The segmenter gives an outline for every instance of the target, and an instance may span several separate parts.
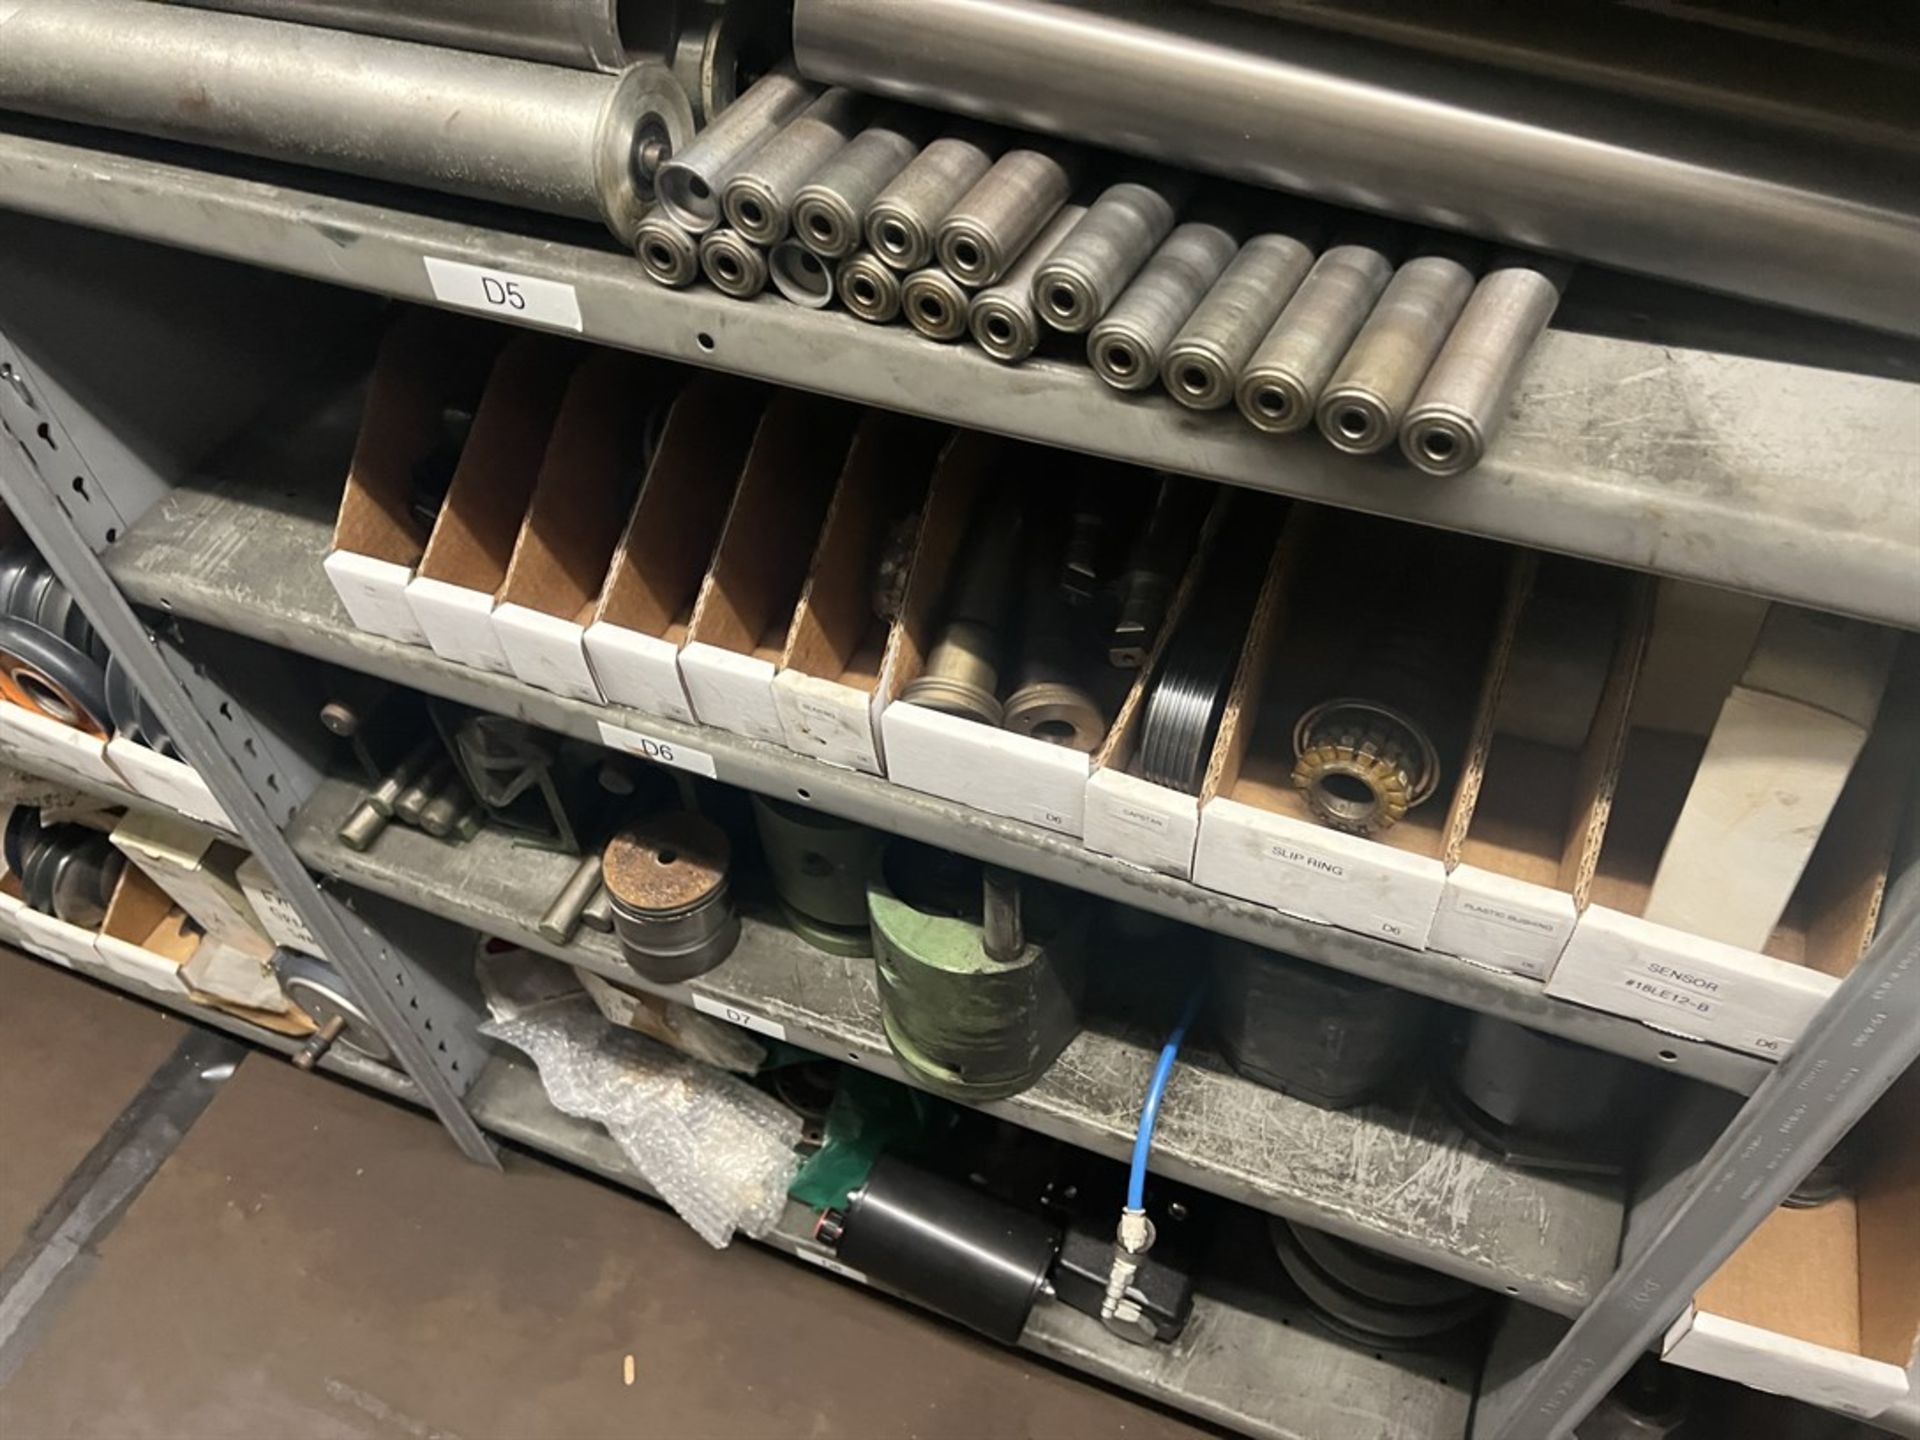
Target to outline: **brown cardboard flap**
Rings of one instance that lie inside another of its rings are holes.
[[[922,511],[934,464],[948,434],[940,426],[872,410],[861,421],[836,487],[784,647],[782,668],[871,690],[877,685],[889,627],[874,614],[871,591],[883,548],[903,518]]]
[[[1539,558],[1533,551],[1513,551],[1508,565],[1506,587],[1490,653],[1482,678],[1466,753],[1443,827],[1442,858],[1449,869],[1459,863],[1460,849],[1480,795],[1493,736],[1497,709],[1520,620],[1537,575]]]
[[[901,612],[892,629],[882,669],[882,685],[891,693],[898,693],[919,676],[935,640],[946,590],[976,507],[994,475],[1003,467],[1013,448],[996,438],[975,431],[957,432],[943,449],[930,483],[922,526],[917,540]]]
[[[638,357],[611,351],[598,353],[578,368],[568,387],[498,599],[566,620],[585,621],[602,588],[616,544],[636,492],[649,422],[667,376],[662,366]]]
[[[476,404],[490,358],[501,338],[497,327],[431,310],[410,310],[385,334],[376,359],[332,541],[332,548],[411,567],[421,559],[427,536],[411,509],[415,466],[443,441],[443,412],[450,406]]]
[[[1629,732],[1629,720],[1650,635],[1656,587],[1650,576],[1628,576],[1623,619],[1613,663],[1580,764],[1575,794],[1575,821],[1568,835],[1558,878],[1559,887],[1571,891],[1578,909],[1585,909],[1607,829]]]
[[[593,619],[657,638],[681,639],[669,632],[690,623],[692,608],[741,475],[767,394],[762,388],[730,377],[705,374],[695,376],[674,400],[644,485],[617,548]]]
[[[182,964],[191,959],[203,938],[196,924],[176,906],[169,895],[134,864],[125,866],[102,925],[102,934]]]
[[[503,583],[574,365],[582,354],[578,346],[550,337],[529,335],[510,340],[494,364],[442,508],[417,573],[422,576],[493,595]]]
[[[775,660],[784,646],[796,602],[860,413],[852,407],[799,392],[782,390],[770,401],[760,422],[713,559],[695,606],[688,639],[745,655],[768,645]]]
[[[1695,1303],[1703,1310],[1802,1341],[1851,1354],[1861,1353],[1860,1265],[1856,1205],[1852,1197],[1841,1197],[1815,1209],[1779,1209],[1769,1216],[1698,1292]]]
[[[1911,1067],[1876,1104],[1862,1126],[1860,1153],[1867,1157],[1868,1168],[1860,1181],[1857,1206],[1859,1249],[1860,1313],[1860,1354],[1906,1369],[1920,1350],[1920,1125],[1920,1067]]]

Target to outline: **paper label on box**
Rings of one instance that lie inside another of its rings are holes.
[[[727,1022],[776,1039],[785,1040],[787,1031],[778,1023],[701,994],[694,994],[692,1002],[696,1010]]]
[[[525,606],[509,603],[498,606],[493,613],[494,630],[515,676],[526,683],[558,695],[597,704],[603,699],[588,663],[583,641],[583,629],[579,624]]]
[[[444,304],[481,312],[516,323],[545,325],[581,333],[584,327],[576,291],[573,285],[431,256],[422,258],[435,298]]]
[[[253,904],[263,927],[276,944],[323,959],[323,952],[294,905],[276,889],[248,887],[246,893]]]
[[[712,755],[680,743],[658,739],[630,729],[602,721],[597,723],[602,742],[610,748],[618,749],[664,765],[685,770],[711,778],[718,778]]]
[[[822,1252],[803,1248],[791,1252],[799,1258],[819,1268],[864,1285],[872,1284],[866,1274],[853,1268]]]
[[[882,773],[873,720],[873,696],[860,689],[788,669],[777,674],[771,689],[786,745],[794,751],[834,765],[873,774]]]

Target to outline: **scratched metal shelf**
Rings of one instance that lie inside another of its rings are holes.
[[[1049,444],[1740,589],[1920,628],[1920,485],[1920,387],[1898,380],[1560,330],[1546,335],[1527,366],[1509,425],[1477,471],[1441,483],[1422,478],[1393,457],[1356,460],[1304,436],[1276,443],[1226,413],[1190,414],[1164,396],[1116,397],[1082,365],[1043,360],[1005,369],[966,346],[934,346],[902,326],[870,327],[843,313],[803,310],[770,295],[742,304],[704,288],[663,291],[601,238],[533,217],[481,210],[410,191],[14,118],[0,135],[0,206],[345,286],[435,305],[423,257],[454,258],[566,285],[575,291],[586,338]]]
[[[1241,1079],[1211,1056],[1180,1066],[1167,1095],[1155,1141],[1154,1169],[1176,1180],[1349,1238],[1563,1314],[1576,1315],[1612,1270],[1624,1221],[1618,1183],[1545,1175],[1512,1168],[1466,1138],[1435,1099],[1424,1094],[1343,1112],[1322,1109]],[[410,828],[391,825],[371,849],[358,854],[339,842],[336,830],[359,799],[359,786],[329,779],[296,817],[288,838],[309,866],[327,875],[684,1004],[697,996],[776,1023],[794,1044],[910,1084],[882,1034],[872,961],[823,955],[782,925],[749,916],[736,952],[713,972],[680,986],[648,985],[623,964],[613,937],[584,930],[566,947],[544,941],[533,927],[574,868],[568,858],[517,846],[504,834],[488,830],[464,846],[451,846]],[[1075,1040],[1041,1081],[1018,1097],[978,1107],[1000,1118],[1116,1159],[1127,1158],[1160,1037],[1089,1029]]]
[[[707,727],[675,724],[614,707],[587,704],[445,661],[423,648],[391,642],[353,629],[322,570],[357,415],[349,396],[256,426],[198,478],[177,487],[134,525],[104,557],[113,577],[135,602],[598,744],[609,720],[711,756],[719,780],[800,803],[1189,923],[1520,1023],[1736,1091],[1751,1092],[1773,1067],[1763,1059],[1661,1033],[1641,1023],[1548,997],[1541,982],[1317,924],[1094,853],[1058,832],[998,817]]]

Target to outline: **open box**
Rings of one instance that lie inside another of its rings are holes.
[[[1768,1218],[1715,1273],[1663,1339],[1663,1358],[1674,1364],[1861,1417],[1873,1417],[1908,1397],[1920,1339],[1920,1183],[1920,1066],[1895,1083],[1845,1143],[1860,1157],[1852,1191],[1811,1209],[1781,1208]]]
[[[524,336],[509,341],[494,363],[418,570],[406,588],[406,599],[428,643],[443,659],[505,675],[512,672],[492,628],[491,614],[519,536],[579,349],[548,337]]]
[[[418,469],[447,444],[447,412],[471,407],[477,402],[490,356],[500,341],[497,328],[430,310],[408,311],[386,334],[379,348],[329,550],[322,566],[355,627],[394,640],[425,645],[427,640],[406,597],[406,587],[425,549],[427,529],[412,511]]]
[[[119,773],[108,761],[104,739],[9,701],[0,700],[0,749],[7,751],[10,757],[31,766],[37,762],[52,769],[56,775],[65,774],[110,785],[126,784]]]
[[[1706,746],[1704,738],[1636,725],[1630,733],[1587,908],[1547,986],[1549,994],[1643,1021],[1670,1032],[1773,1058],[1781,1057],[1855,964],[1872,938],[1920,737],[1920,668],[1909,645],[1859,760],[1855,763],[1779,923],[1760,952],[1687,933],[1643,918],[1656,871]]]
[[[773,700],[786,745],[802,754],[871,774],[884,774],[879,718],[895,692],[900,650],[896,627],[877,614],[872,594],[885,550],[903,525],[910,527],[903,564],[909,565],[924,519],[929,482],[944,432],[925,423],[875,411],[868,412],[855,434],[786,639],[783,666],[772,681]]]
[[[1105,741],[1094,754],[1085,799],[1085,843],[1091,849],[1184,879],[1191,878],[1205,776],[1199,793],[1190,794],[1131,773],[1142,738],[1148,699],[1195,599],[1215,577],[1214,567],[1228,557],[1222,554],[1237,537],[1277,535],[1287,503],[1277,497],[1223,490],[1210,508],[1191,562],[1177,587],[1137,685],[1130,690]],[[1245,616],[1230,617],[1246,634],[1277,551],[1277,544],[1265,547]],[[1231,663],[1237,673],[1243,648]]]
[[[701,586],[679,661],[692,710],[700,722],[757,740],[785,741],[772,689],[805,577],[860,413],[845,404],[784,390],[773,397],[762,416],[710,568]]]
[[[124,867],[94,946],[98,966],[145,987],[186,997],[191,991],[182,967],[193,958],[202,941],[202,932],[159,886],[134,864]]]
[[[1652,585],[1643,576],[1577,561],[1543,555],[1522,607],[1482,770],[1464,786],[1449,822],[1446,883],[1428,942],[1429,948],[1542,980],[1552,972],[1585,906],[1612,802],[1631,704],[1651,616]]]
[[[106,759],[123,783],[134,792],[162,804],[191,820],[230,832],[236,829],[200,774],[187,763],[169,757],[125,737],[117,735],[106,743]]]
[[[606,579],[616,543],[632,510],[643,474],[652,426],[671,398],[665,391],[675,374],[651,361],[610,350],[593,355],[573,372],[492,617],[495,636],[515,677],[549,692],[596,703],[603,699],[587,660],[582,638]]]
[[[607,702],[686,723],[695,721],[678,665],[697,599],[767,399],[765,390],[736,379],[703,373],[694,377],[673,401],[638,500],[618,544],[582,643],[600,692]]]
[[[925,669],[945,622],[951,583],[957,576],[971,528],[985,518],[986,507],[1000,502],[999,485],[1023,495],[1057,493],[1037,484],[1020,488],[1017,476],[1055,462],[1039,449],[1006,445],[980,436],[961,433],[951,441],[937,464],[890,656],[892,696],[881,714],[886,773],[896,783],[994,813],[1077,836],[1082,834],[1091,754],[899,699]],[[1025,619],[1009,627],[1000,679],[1004,691],[1020,666],[1017,638]],[[1097,695],[1102,680],[1122,681],[1089,665],[1083,681]],[[1032,581],[1017,562],[1005,583],[1025,588]],[[1123,689],[1106,712],[1116,716],[1126,703]],[[1142,675],[1135,671],[1129,688],[1138,689]],[[1029,508],[1024,523],[1035,523]]]
[[[271,953],[272,946],[262,931],[237,877],[247,853],[194,825],[169,817],[131,812],[112,829],[111,842],[191,916],[214,941],[261,958]]]
[[[1294,507],[1224,717],[1203,793],[1194,868],[1195,883],[1310,919],[1424,948],[1445,884],[1445,845],[1454,805],[1477,781],[1488,745],[1492,708],[1533,557],[1492,543],[1342,512]],[[1373,837],[1347,833],[1320,823],[1293,782],[1295,724],[1311,705],[1343,692],[1347,661],[1391,642],[1397,616],[1418,606],[1431,631],[1409,653],[1408,662],[1430,667],[1434,697],[1420,718],[1430,727],[1438,759],[1437,785],[1428,800]],[[1389,613],[1369,619],[1382,577],[1395,577],[1402,590],[1385,598]]]

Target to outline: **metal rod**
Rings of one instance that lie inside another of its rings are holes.
[[[958,340],[967,333],[969,298],[964,288],[942,268],[935,266],[918,271],[906,278],[902,290],[902,308],[913,328],[927,338],[944,342]]]
[[[1503,422],[1523,364],[1556,309],[1571,267],[1561,262],[1508,256],[1479,282],[1415,397],[1401,433],[1401,448],[1412,463],[1428,474],[1444,477],[1461,473],[1479,463]]]
[[[868,211],[865,224],[868,246],[896,271],[908,272],[925,267],[933,257],[936,229],[955,204],[993,168],[993,152],[984,133],[976,129],[958,129],[940,137],[927,146],[883,190]]]
[[[1147,183],[1126,180],[1108,187],[1041,267],[1033,282],[1033,300],[1048,325],[1065,333],[1082,334],[1105,314],[1123,289],[1170,231],[1193,185],[1189,177],[1170,174]]]
[[[669,217],[694,234],[703,234],[721,222],[721,193],[734,171],[776,132],[810,103],[817,91],[795,74],[790,66],[784,65],[766,74],[723,111],[693,141],[660,167],[656,183],[661,204]]]
[[[747,240],[765,247],[776,244],[788,235],[793,204],[801,187],[820,169],[821,165],[847,145],[871,104],[864,96],[838,86],[825,92],[732,169],[724,188],[722,206],[729,223]]]
[[[1043,264],[1087,212],[1085,206],[1064,205],[1001,281],[974,294],[968,308],[968,326],[977,345],[992,358],[1009,363],[1022,361],[1036,349],[1044,331],[1034,303],[1034,279]]]
[[[1020,877],[1014,872],[990,864],[982,869],[983,895],[982,947],[988,957],[1002,963],[1009,963],[1019,958],[1026,948],[1023,924]]]
[[[571,941],[588,905],[602,892],[602,857],[596,852],[582,856],[568,880],[538,923],[538,933],[553,944],[564,945]]]
[[[1166,349],[1160,373],[1167,391],[1182,404],[1195,409],[1216,409],[1231,403],[1240,374],[1314,263],[1314,229],[1300,235],[1280,230],[1257,235],[1245,243]]]
[[[1320,394],[1366,320],[1394,272],[1393,258],[1375,243],[1346,242],[1331,246],[1313,266],[1239,377],[1235,397],[1244,416],[1257,427],[1270,433],[1291,433],[1311,424]]]
[[[899,317],[902,303],[902,283],[900,275],[868,250],[862,250],[840,263],[837,279],[837,291],[843,305],[858,318],[876,324],[890,323]]]
[[[1920,272],[1920,170],[1905,151],[1850,147],[1570,88],[1550,79],[1475,66],[1211,6],[1172,6],[1145,0],[915,0],[796,0],[795,55],[804,73],[987,118],[1346,203],[1359,199],[1380,212],[1902,333],[1920,336],[1920,287],[1888,283]]]
[[[622,242],[632,243],[652,184],[640,165],[640,144],[649,137],[678,145],[691,137],[691,110],[669,70],[645,64],[613,77],[303,25],[134,0],[10,0],[0,8],[0,107],[339,171],[605,223]]]
[[[943,268],[959,283],[974,288],[994,283],[1018,258],[1070,196],[1078,169],[1076,157],[1066,150],[1045,150],[1025,145],[1006,151],[941,221],[935,237],[935,251]]]
[[[766,251],[747,241],[736,229],[720,228],[710,232],[701,238],[698,249],[700,266],[708,281],[723,293],[738,299],[749,299],[763,291],[769,283],[769,269]]]
[[[895,180],[926,144],[932,121],[922,112],[897,109],[867,127],[818,168],[794,196],[792,224],[800,241],[825,258],[840,259],[852,254],[863,244],[863,225],[869,210],[886,186]]]
[[[1088,357],[1094,371],[1112,387],[1129,391],[1149,388],[1160,375],[1165,351],[1236,255],[1240,242],[1229,228],[1206,221],[1188,221],[1176,227],[1088,335]]]

